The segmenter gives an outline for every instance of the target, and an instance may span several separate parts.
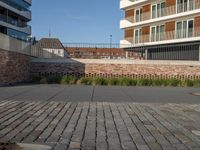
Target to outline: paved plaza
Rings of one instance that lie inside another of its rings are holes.
[[[190,94],[200,91],[196,88],[172,88],[150,87],[104,87],[82,86],[43,85],[23,85],[25,86],[0,87],[0,143],[13,143],[38,144],[48,146],[53,150],[191,150],[200,150],[200,97]]]
[[[161,103],[200,103],[200,97],[192,95],[192,93],[200,93],[200,88],[187,88],[165,87],[129,87],[123,86],[125,87],[119,86],[81,86],[73,85],[69,86],[65,85],[20,85],[22,86],[0,87],[0,100],[29,101],[54,101],[77,102],[122,102],[135,102],[142,103],[140,102],[149,103],[156,103],[154,102]]]
[[[163,149],[168,150],[187,150],[189,149],[200,150],[200,105],[194,104],[152,104],[124,103],[90,102],[34,102],[2,101],[0,104],[0,142],[10,142],[28,143],[41,144],[50,146],[56,150],[62,150],[71,149],[76,150],[80,149],[89,150],[108,150],[133,150],[137,149],[142,150],[159,150]]]

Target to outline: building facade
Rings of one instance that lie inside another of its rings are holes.
[[[62,44],[59,39],[55,38],[43,38],[41,39],[40,39],[37,43],[32,46],[31,51],[31,55],[35,57],[44,58],[67,58],[67,52]]]
[[[200,60],[200,0],[120,0],[120,8],[124,10],[125,14],[125,18],[120,22],[120,28],[124,30],[124,39],[120,41],[121,47],[125,48],[128,51],[134,51],[140,53],[140,55],[146,59],[161,60]]]
[[[31,28],[28,24],[29,21],[31,21],[31,13],[30,9],[32,2],[32,0],[0,0],[0,32],[7,35],[15,38],[21,40],[25,41],[29,41],[31,33]]]
[[[124,49],[118,48],[95,48],[87,47],[89,48],[85,47],[66,47],[67,53],[68,53],[68,57],[73,58],[91,59],[110,59],[108,58],[117,59],[123,59],[125,58],[125,54]]]

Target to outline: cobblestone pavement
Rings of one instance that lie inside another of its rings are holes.
[[[147,104],[129,103],[85,102],[76,103],[66,102],[36,102],[2,101],[0,104],[0,142],[12,142],[49,145],[54,150],[76,150],[80,149],[87,150],[136,150],[158,150],[162,149],[167,150],[185,150],[189,149],[198,150],[200,149],[200,104]]]

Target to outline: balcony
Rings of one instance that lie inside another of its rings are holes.
[[[32,0],[23,0],[26,2],[30,4],[31,5],[32,4]]]
[[[143,3],[143,2],[147,2],[149,0],[120,0],[120,9],[124,9],[129,7],[132,6]]]
[[[0,0],[0,5],[3,6],[3,7],[8,9],[14,12],[15,13],[20,15],[30,20],[31,20],[31,11],[28,9],[21,6],[17,4],[12,1],[8,0]]]
[[[120,21],[120,28],[125,29],[123,28],[127,28],[133,26],[134,21],[134,17],[128,17]]]
[[[125,38],[125,39],[120,41],[121,46],[122,48],[142,46],[151,45],[161,44],[176,43],[184,42],[195,41],[199,41],[200,39],[200,27],[194,30],[192,29],[188,30],[174,31],[163,32],[162,34],[158,34],[152,35],[154,36],[147,34],[149,35],[143,35],[136,41],[133,37]]]
[[[143,13],[140,15],[128,17],[120,21],[120,28],[122,29],[134,26],[138,26],[146,24],[168,20],[175,18],[186,17],[191,14],[196,15],[200,13],[200,2],[199,0],[195,0],[194,3],[193,3],[189,5],[180,5],[176,6],[176,5],[168,7],[163,8],[158,12],[147,12]]]
[[[120,48],[124,48],[133,47],[134,46],[133,43],[133,37],[129,37],[125,38],[125,39],[120,41]]]
[[[31,28],[30,26],[23,23],[15,20],[10,17],[0,14],[0,24],[4,26],[6,26],[15,30],[20,31],[24,33],[31,34]]]

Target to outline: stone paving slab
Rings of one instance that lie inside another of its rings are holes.
[[[195,96],[190,93],[200,93],[200,88],[195,88],[161,87],[135,87],[129,86],[131,87],[121,86],[92,86],[70,85],[60,85],[54,84],[52,85],[26,85],[7,87],[0,87],[0,101],[4,100],[31,101],[60,101],[71,102],[89,102],[87,101],[94,102],[127,102],[150,103],[200,103],[200,96]]]
[[[150,103],[119,103],[97,102],[59,102],[53,101],[47,102],[37,101],[39,102],[15,101],[0,101],[0,142],[13,142],[31,144],[38,144],[50,146],[54,150],[107,150],[190,150],[200,150],[200,104],[183,104],[167,103],[163,104],[157,103],[152,104]]]

